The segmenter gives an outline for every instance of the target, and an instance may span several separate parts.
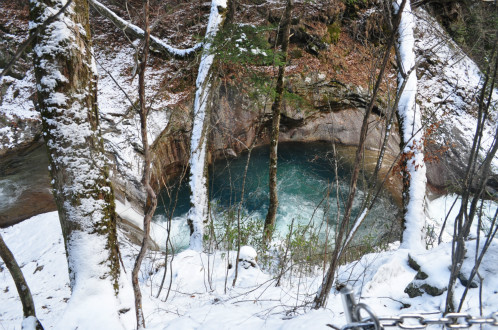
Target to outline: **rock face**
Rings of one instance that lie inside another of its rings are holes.
[[[20,57],[0,81],[0,158],[10,153],[21,152],[40,138],[41,132],[41,121],[34,107],[34,101],[36,97],[34,79],[32,72],[32,62],[31,53],[27,52]],[[23,9],[24,3],[13,2],[1,6],[0,23],[0,71],[2,71],[11,60],[19,46],[27,38],[28,30],[24,25],[28,15],[28,11]]]
[[[359,141],[359,135],[366,105],[368,101],[368,95],[360,88],[325,79],[325,75],[317,74],[316,76],[304,78],[297,76],[290,76],[287,82],[287,92],[292,93],[304,101],[298,104],[288,101],[284,102],[281,123],[280,142],[315,142],[319,141],[335,143],[345,146],[356,146]],[[269,143],[269,132],[270,122],[269,111],[265,111],[260,99],[255,100],[238,90],[236,86],[224,84],[219,87],[215,100],[216,105],[212,118],[211,141],[210,147],[212,160],[222,157],[233,157],[253,146],[261,146]],[[153,146],[159,163],[157,171],[167,179],[178,174],[186,164],[188,153],[188,123],[172,121]],[[372,116],[366,146],[367,150],[375,152],[380,149],[384,137],[385,127],[380,119],[384,110],[377,109]],[[387,160],[393,160],[399,152],[399,138],[395,127],[387,143],[386,167],[391,165]]]
[[[50,188],[50,180],[48,170],[48,160],[44,144],[40,143],[35,143],[27,148],[21,149],[15,154],[12,152],[0,158],[0,182],[2,189],[0,193],[0,227],[5,227],[16,223],[38,214],[56,210],[56,206]]]
[[[294,95],[302,101],[297,104],[287,100],[284,104],[282,113],[280,142],[304,142],[327,141],[349,146],[356,146],[359,141],[359,135],[366,105],[369,99],[367,93],[361,88],[326,79],[324,75],[318,74],[311,77],[290,76],[287,82],[287,92]],[[261,145],[268,143],[268,129],[270,125],[269,113],[256,108],[254,101],[240,93],[232,86],[220,88],[218,105],[213,120],[214,127],[212,149],[218,154],[228,147],[238,152],[242,151],[252,144]],[[378,109],[376,114],[372,115],[372,120],[369,130],[366,148],[370,150],[378,150],[382,143],[384,129],[381,123]],[[399,139],[393,129],[393,134],[389,140],[387,150],[389,154],[396,155],[399,150]]]
[[[483,76],[477,66],[460,48],[456,43],[452,41],[431,15],[421,9],[416,11],[416,53],[419,64],[417,74],[419,81],[417,101],[422,109],[426,127],[430,129],[434,128],[431,135],[426,137],[427,144],[426,148],[429,159],[439,159],[428,164],[427,169],[428,182],[435,190],[446,189],[457,191],[461,189],[459,185],[465,174],[466,166],[476,127],[477,99],[481,89]],[[496,111],[491,111],[489,124],[484,128],[483,146],[480,151],[482,156],[486,154],[491,144],[496,122]],[[497,181],[498,160],[494,159],[493,164],[495,176],[488,182],[488,191],[497,198],[498,186]],[[492,102],[496,105],[498,98],[498,91],[495,90]]]

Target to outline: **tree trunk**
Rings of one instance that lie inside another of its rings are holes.
[[[13,255],[5,243],[1,235],[0,236],[0,257],[5,263],[15,283],[23,308],[23,315],[24,319],[30,318],[30,317],[34,318],[35,325],[35,329],[39,330],[43,330],[43,327],[39,321],[36,316],[35,307],[34,302],[30,290],[21,270]]]
[[[97,102],[97,73],[92,53],[91,36],[89,23],[88,4],[87,0],[74,0],[66,12],[62,14],[42,32],[38,35],[33,53],[38,96],[38,104],[43,124],[43,132],[48,151],[53,191],[59,214],[67,254],[70,283],[73,298],[78,295],[80,299],[91,299],[102,304],[90,304],[93,310],[88,312],[97,315],[110,307],[101,308],[106,300],[97,298],[101,296],[117,295],[119,287],[118,283],[120,271],[116,230],[116,219],[113,190],[111,186],[103,150],[103,142],[100,135]],[[58,11],[67,1],[61,0],[30,1],[31,28],[35,28],[45,20],[50,14]],[[90,283],[98,287],[93,296],[83,291]],[[117,313],[114,321],[118,321]]]
[[[423,238],[423,233],[425,221],[425,211],[426,169],[424,161],[423,134],[420,110],[416,103],[417,80],[415,66],[414,39],[413,33],[414,23],[413,14],[408,1],[401,12],[400,23],[398,27],[398,37],[396,45],[399,66],[398,79],[398,88],[399,100],[397,110],[401,140],[402,156],[403,195],[404,229],[401,247],[411,249],[424,249]],[[399,11],[401,0],[396,0],[393,5],[396,13]]]
[[[214,77],[213,78],[212,66],[215,56],[212,52],[212,41],[223,24],[227,8],[227,0],[213,0],[205,38],[206,41],[202,52],[196,84],[196,92],[194,104],[193,119],[193,123],[190,148],[190,180],[189,184],[191,193],[190,200],[191,207],[187,216],[187,220],[190,230],[190,249],[198,251],[202,251],[203,247],[204,225],[208,220],[208,207],[209,203],[208,188],[207,150],[208,130],[212,105],[212,88]]]
[[[131,37],[141,39],[145,39],[145,31],[133,24],[121,18],[108,8],[96,0],[89,0],[90,3],[97,12],[108,19],[118,28]],[[187,49],[178,49],[153,36],[149,36],[150,40],[149,41],[150,48],[166,57],[173,57],[178,59],[182,59],[194,56],[202,47],[202,43],[198,43],[192,47]]]
[[[278,206],[277,181],[277,168],[278,150],[279,128],[280,122],[282,101],[284,89],[284,80],[288,51],[290,32],[292,9],[294,4],[293,0],[287,0],[285,11],[281,26],[282,30],[282,58],[279,67],[276,89],[276,96],[272,106],[272,128],[270,139],[269,181],[269,190],[270,198],[268,212],[265,221],[263,235],[263,239],[266,243],[270,242],[273,234]]]

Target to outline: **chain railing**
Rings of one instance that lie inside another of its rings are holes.
[[[441,325],[447,328],[454,329],[466,329],[476,325],[489,325],[498,327],[498,312],[493,313],[487,317],[474,317],[466,313],[450,313],[438,318],[432,318],[422,314],[410,313],[392,317],[377,317],[376,315],[368,305],[361,303],[355,303],[354,293],[350,286],[346,286],[341,291],[342,298],[346,319],[348,324],[342,327],[343,330],[350,329],[361,329],[368,330],[372,329],[379,330],[388,327],[396,327],[402,329],[424,329],[431,325]],[[367,312],[368,317],[364,318],[361,317],[361,311]]]

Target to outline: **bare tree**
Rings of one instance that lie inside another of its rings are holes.
[[[23,314],[24,320],[32,319],[35,325],[35,329],[39,330],[43,330],[43,327],[40,322],[36,316],[35,305],[28,285],[25,279],[21,269],[16,261],[14,256],[10,250],[5,243],[1,235],[0,236],[0,256],[5,263],[15,283],[23,308]]]
[[[270,141],[269,181],[269,188],[270,198],[268,210],[264,225],[263,236],[264,241],[269,243],[271,240],[275,223],[278,206],[277,181],[277,170],[278,148],[279,131],[282,101],[284,92],[284,81],[285,71],[288,53],[291,21],[292,11],[294,4],[294,0],[287,0],[284,14],[281,25],[282,32],[281,43],[281,49],[282,57],[279,66],[276,88],[276,95],[272,107],[272,123]]]
[[[126,21],[112,11],[101,3],[95,0],[89,0],[90,4],[95,8],[97,12],[109,19],[114,25],[128,35],[135,38],[145,39],[146,35],[145,31],[137,26]],[[172,46],[158,38],[149,35],[149,47],[167,57],[182,58],[190,57],[194,55],[202,48],[203,44],[199,43],[192,47],[187,49],[179,49]]]
[[[462,197],[461,206],[454,223],[454,235],[452,243],[452,262],[448,287],[448,291],[445,306],[445,313],[456,311],[454,297],[454,287],[461,270],[466,253],[466,241],[478,210],[478,206],[479,200],[483,198],[486,192],[486,188],[491,172],[491,164],[498,150],[498,125],[495,132],[493,143],[487,152],[483,160],[480,160],[480,151],[482,147],[482,139],[485,126],[489,119],[490,111],[494,110],[492,106],[492,96],[495,88],[498,71],[497,48],[498,30],[495,35],[495,42],[493,50],[490,57],[490,65],[486,73],[479,97],[476,132],[475,133],[473,143],[468,160],[466,173],[462,185]]]
[[[148,141],[147,122],[147,116],[148,110],[146,106],[145,91],[145,74],[148,57],[150,36],[149,17],[149,0],[143,0],[144,12],[144,18],[145,38],[139,65],[139,111],[141,127],[141,133],[144,157],[143,183],[147,195],[144,208],[145,212],[143,223],[144,234],[140,250],[135,263],[132,273],[132,281],[135,299],[135,305],[137,325],[137,329],[145,328],[145,320],[142,307],[142,297],[138,277],[141,265],[150,243],[150,231],[151,221],[157,206],[157,197],[150,183],[151,177],[151,154]]]

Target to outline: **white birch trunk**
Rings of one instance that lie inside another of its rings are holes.
[[[414,17],[410,5],[410,1],[407,1],[403,11],[398,29],[398,37],[396,45],[400,66],[398,76],[398,93],[400,93],[398,108],[398,115],[400,119],[402,141],[406,146],[403,151],[406,162],[405,174],[408,181],[407,190],[404,189],[404,217],[405,229],[403,233],[403,241],[400,247],[410,249],[424,249],[423,234],[425,222],[425,214],[426,168],[424,163],[423,134],[420,110],[416,103],[417,81],[415,66],[414,39],[413,33],[414,25]],[[393,4],[396,13],[403,0],[398,0]],[[400,90],[406,78],[407,80],[404,89]]]
[[[212,74],[211,69],[215,56],[212,52],[212,41],[218,31],[224,20],[227,6],[227,0],[213,0],[211,4],[211,9],[205,38],[205,42],[201,58],[196,84],[196,92],[194,104],[193,121],[190,150],[190,174],[191,206],[187,217],[191,232],[190,243],[190,249],[198,251],[202,251],[203,245],[204,223],[208,218],[208,207],[209,199],[207,185],[207,141],[208,137],[207,135],[210,117],[210,103],[212,91]]]

